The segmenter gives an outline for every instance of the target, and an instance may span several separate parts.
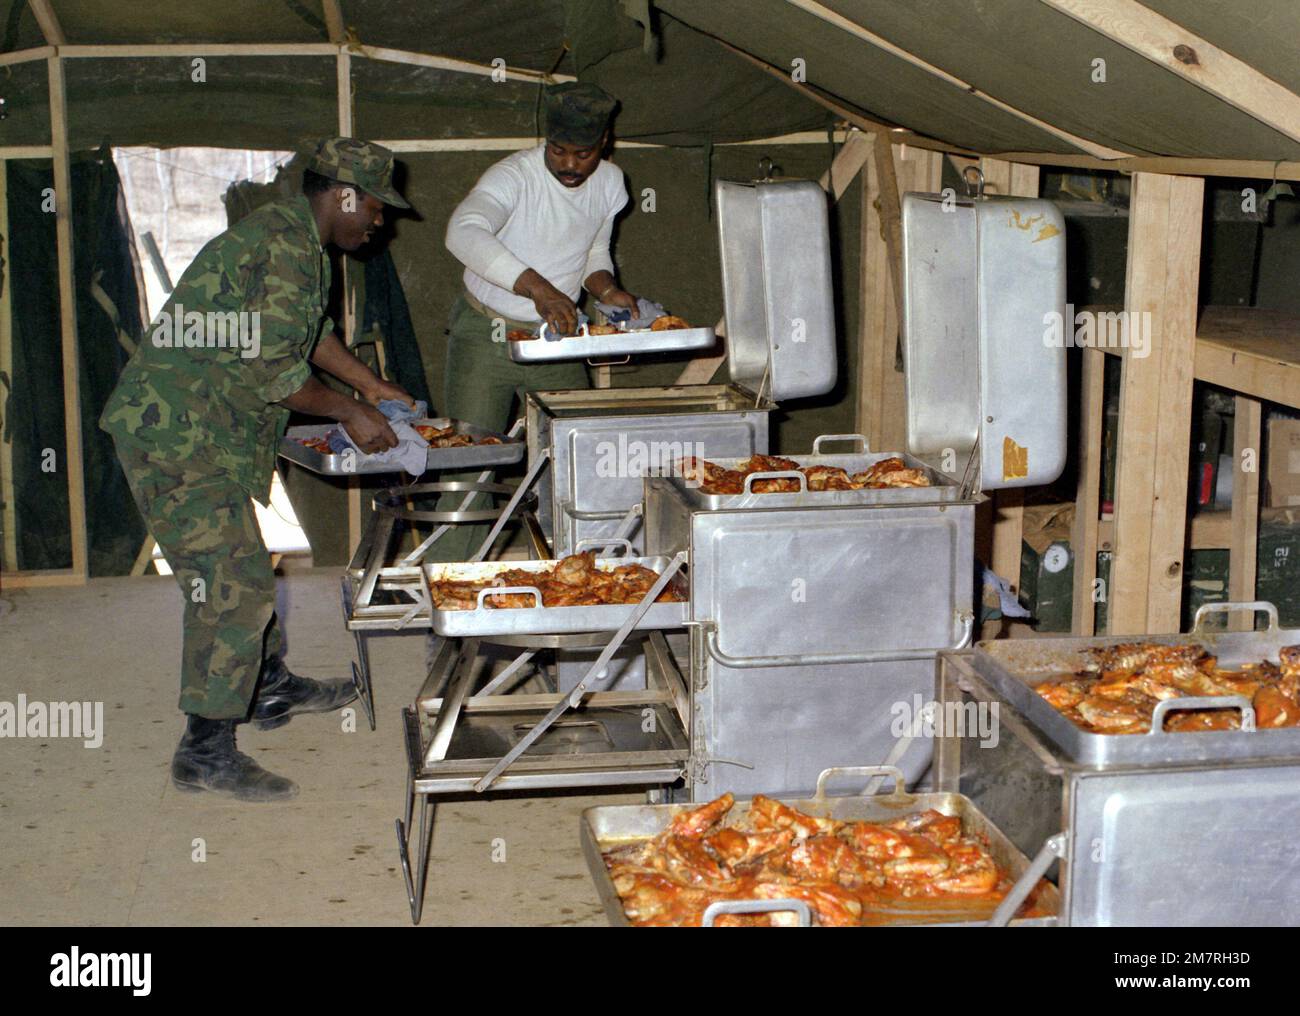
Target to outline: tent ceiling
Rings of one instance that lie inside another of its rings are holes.
[[[1141,156],[1300,161],[1300,143],[1039,0],[652,0],[659,59],[642,53],[642,29],[626,14],[645,5],[630,0],[338,0],[344,22],[363,44],[488,63],[501,57],[510,67],[582,75],[614,91],[624,102],[618,130],[625,137],[693,144],[768,135],[825,125],[831,117],[811,99],[719,44],[723,42],[785,74],[798,57],[805,61],[807,84],[849,111],[967,151],[1075,155],[1093,146]],[[74,143],[223,144],[261,146],[283,144],[285,130],[304,136],[330,126],[333,60],[317,58],[210,58],[206,91],[195,90],[180,59],[79,59],[69,61],[69,117]],[[323,0],[173,0],[166,4],[123,4],[118,0],[48,0],[70,45],[153,43],[322,43],[329,38]],[[357,132],[382,137],[475,137],[532,133],[536,87],[356,59]],[[1149,7],[1294,91],[1300,91],[1300,2],[1286,0],[1142,0]],[[13,66],[3,81],[10,118],[0,123],[0,144],[33,144],[48,137],[41,74]],[[0,0],[1,51],[41,46],[44,40],[27,0]],[[851,30],[855,24],[887,42],[883,48]],[[1105,60],[1106,82],[1092,80],[1096,59]],[[946,81],[916,60],[961,80]],[[889,52],[895,45],[915,60]]]

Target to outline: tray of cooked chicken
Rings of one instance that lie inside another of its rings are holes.
[[[950,793],[896,793],[885,795],[779,801],[762,795],[739,803],[728,793],[704,805],[631,805],[588,808],[581,816],[583,851],[611,924],[626,926],[700,926],[709,908],[732,912],[709,916],[713,925],[778,926],[797,923],[791,907],[806,906],[814,926],[860,926],[981,923],[988,920],[1029,866],[1027,858],[963,795]],[[1041,880],[1027,895],[1013,924],[1052,924],[1060,903],[1056,888]]]
[[[514,634],[554,634],[618,630],[669,565],[669,557],[625,557],[598,559],[592,550],[557,560],[486,562],[424,565],[431,593],[433,630],[439,635],[457,637]],[[634,627],[638,629],[663,629],[680,627],[687,620],[688,594],[684,575],[675,574]]]
[[[513,464],[522,460],[525,448],[524,441],[464,421],[447,418],[428,418],[411,421],[413,428],[429,445],[425,469],[466,469],[484,466]],[[376,456],[355,452],[351,454],[333,451],[339,442],[330,440],[340,428],[340,423],[289,427],[281,441],[279,455],[322,475],[354,475],[401,472],[400,465],[376,461]]]
[[[1134,638],[1013,640],[978,643],[971,663],[984,680],[1076,762],[1093,765],[1172,763],[1274,757],[1300,757],[1300,630],[1278,629],[1262,632],[1232,632]]]
[[[792,457],[756,454],[744,459],[724,458],[709,460],[693,457],[675,462],[671,481],[691,507],[706,509],[756,507],[771,508],[812,506],[914,503],[955,500],[958,489],[939,474],[911,456],[863,453],[859,454],[818,454]]]
[[[546,324],[537,332],[514,330],[507,333],[508,354],[514,362],[528,363],[629,356],[635,354],[684,352],[710,349],[716,342],[716,333],[713,327],[692,327],[680,317],[667,315],[657,318],[648,329],[625,330],[613,325],[582,325],[576,335],[548,338]]]

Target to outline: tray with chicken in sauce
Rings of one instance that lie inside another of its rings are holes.
[[[435,633],[452,637],[510,634],[552,634],[618,630],[669,564],[667,557],[628,557],[597,559],[592,550],[557,560],[430,564],[425,566],[432,602],[432,622]],[[637,624],[636,629],[662,629],[680,627],[687,618],[688,599],[684,575],[675,574]]]
[[[508,354],[513,361],[524,363],[627,356],[635,354],[689,352],[712,348],[716,342],[716,333],[713,327],[692,327],[680,317],[665,315],[655,320],[648,329],[624,330],[612,325],[582,325],[576,335],[547,339],[545,324],[540,334],[521,330],[513,330],[507,333]]]

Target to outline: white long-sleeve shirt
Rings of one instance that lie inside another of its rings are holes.
[[[532,301],[513,293],[512,287],[522,272],[530,267],[576,302],[584,280],[593,272],[615,270],[609,250],[614,218],[629,200],[623,174],[614,164],[604,160],[581,186],[569,189],[559,182],[544,165],[544,145],[514,153],[490,167],[454,211],[448,225],[445,242],[449,251],[467,267],[463,279],[469,292],[490,309],[512,319],[533,322],[541,320]]]

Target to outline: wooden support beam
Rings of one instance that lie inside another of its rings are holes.
[[[785,0],[790,4],[930,74],[1002,111],[1055,137],[1092,156],[1105,159],[1125,158],[1132,154],[1113,149],[1061,129],[984,92],[972,84],[951,74],[911,53],[838,13],[813,0]]]
[[[1204,179],[1137,173],[1133,179],[1129,229],[1125,310],[1140,315],[1140,326],[1148,330],[1149,356],[1125,358],[1121,391],[1115,503],[1116,535],[1108,617],[1110,634],[1172,633],[1179,631],[1187,528],[1188,465],[1198,279]]]
[[[344,44],[347,40],[346,27],[339,0],[322,0],[323,13],[325,18],[329,42],[337,44]]]
[[[42,46],[0,54],[0,66],[9,66],[41,60],[46,60],[55,54],[55,46]]]
[[[833,201],[837,201],[866,162],[871,150],[870,137],[860,132],[851,132],[832,162],[831,166],[819,180],[820,185],[829,191]],[[682,371],[675,383],[679,385],[705,384],[710,382],[719,367],[726,361],[725,351],[691,360]],[[716,323],[716,331],[725,344],[725,318]]]
[[[1229,584],[1229,600],[1240,602],[1253,601],[1256,597],[1260,478],[1262,434],[1262,407],[1259,401],[1239,394],[1235,401],[1234,434],[1234,457]],[[1249,631],[1254,629],[1254,618],[1250,614],[1240,613],[1228,616],[1229,630]]]
[[[0,593],[15,589],[78,586],[86,584],[87,575],[70,568],[35,571],[5,572],[0,574]]]
[[[1047,6],[1078,21],[1112,41],[1154,62],[1294,141],[1300,141],[1300,96],[1274,81],[1250,65],[1135,0],[1040,0]]]
[[[533,83],[574,81],[578,79],[571,75],[553,74],[543,71],[505,67],[499,69],[490,65],[457,59],[396,49],[361,45],[353,47],[352,51],[361,56],[378,61],[418,66],[482,76],[501,74],[508,80]]]
[[[14,378],[12,351],[11,252],[7,192],[7,163],[0,161],[0,242],[3,246],[0,250],[0,374],[5,380],[6,388],[0,390],[0,406],[7,405]],[[16,570],[18,566],[16,531],[16,507],[12,440],[3,440],[3,434],[10,431],[7,419],[0,413],[0,502],[0,527],[3,531],[3,543],[0,547],[0,571]]]
[[[521,137],[415,139],[377,139],[378,143],[397,153],[514,151],[532,148],[539,144],[536,136]],[[828,137],[826,131],[802,131],[782,135],[728,142],[719,142],[713,147],[771,146],[776,145],[827,145]],[[615,151],[631,149],[667,149],[675,146],[615,139]],[[843,144],[853,133],[838,126],[835,130],[836,140]]]
[[[65,440],[63,467],[67,477],[72,558],[72,571],[84,578],[88,573],[87,537],[79,378],[79,356],[77,332],[73,252],[72,195],[66,114],[66,97],[62,60],[56,55],[48,60],[54,187],[55,191]]]
[[[53,147],[48,145],[35,145],[33,146],[0,146],[0,160],[19,159],[53,158]]]
[[[337,90],[336,94],[338,131],[341,136],[350,137],[354,130],[354,109],[351,73],[351,54],[345,47],[337,51],[336,62]],[[346,253],[340,257],[341,277],[343,343],[350,350],[356,341],[356,317],[354,279]],[[352,475],[347,478],[348,491],[347,500],[348,509],[349,551],[359,545],[361,538],[361,482],[358,476]]]
[[[45,41],[52,46],[58,47],[66,44],[66,39],[60,23],[51,5],[49,0],[29,0],[29,6],[35,16]]]
[[[1096,598],[1093,593],[1097,576],[1097,555],[1099,548],[1099,522],[1104,400],[1105,355],[1097,349],[1082,349],[1081,353],[1080,422],[1076,508],[1071,543],[1074,558],[1072,634],[1082,636],[1095,635]]]

